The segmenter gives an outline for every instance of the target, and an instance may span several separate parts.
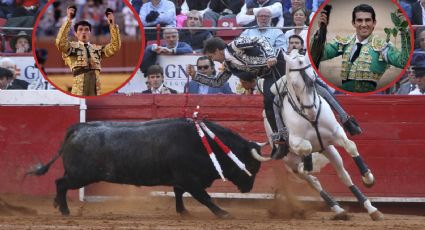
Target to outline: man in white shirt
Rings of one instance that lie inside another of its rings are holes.
[[[272,13],[270,9],[266,8],[261,8],[257,13],[255,17],[257,22],[258,28],[247,29],[241,33],[240,37],[256,37],[261,36],[265,37],[274,48],[280,48],[284,49],[288,46],[286,38],[284,33],[280,29],[270,28],[263,28],[266,27],[270,27],[271,25]]]
[[[277,0],[247,0],[243,6],[240,12],[236,15],[236,20],[239,25],[246,26],[255,26],[257,23],[255,19],[255,16],[261,8],[268,8],[272,13],[272,26],[282,27],[284,24],[282,6],[281,2]]]

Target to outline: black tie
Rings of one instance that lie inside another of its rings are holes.
[[[87,54],[87,58],[90,59],[90,54],[88,46],[88,44],[84,44],[84,45],[86,49]]]
[[[360,53],[361,47],[362,49],[362,44],[360,43],[355,43],[357,44],[357,48],[355,52],[352,57],[350,62],[353,63],[358,57]]]

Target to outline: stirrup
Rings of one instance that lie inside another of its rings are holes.
[[[359,125],[354,118],[355,117],[350,116],[343,124],[345,130],[351,134],[349,135],[355,136],[353,135],[358,135],[362,133],[362,130]]]
[[[277,132],[272,133],[271,136],[272,142],[276,144],[283,144],[287,142],[288,138],[288,132],[286,128],[284,129],[282,129]]]

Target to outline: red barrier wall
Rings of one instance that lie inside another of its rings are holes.
[[[79,110],[79,106],[56,106],[0,106],[0,193],[12,193],[38,195],[55,194],[56,190],[55,179],[59,177],[63,174],[63,167],[60,159],[54,164],[46,175],[41,177],[25,177],[25,172],[33,165],[40,161],[46,163],[57,152],[65,134],[66,130],[71,124],[78,123],[80,115]]]
[[[376,185],[371,189],[362,188],[368,196],[375,197],[420,197],[425,198],[425,155],[425,136],[423,131],[425,127],[425,97],[376,95],[365,97],[338,96],[338,98],[346,110],[351,114],[355,116],[364,130],[363,134],[352,138],[357,144],[359,151],[373,172],[376,178]],[[185,95],[137,95],[129,97],[121,94],[88,101],[87,120],[146,120],[171,117],[180,117],[184,115]],[[189,115],[196,105],[200,105],[202,115],[227,127],[232,129],[248,139],[262,141],[266,139],[264,134],[261,114],[262,108],[262,96],[241,96],[235,95],[229,96],[219,95],[213,96],[191,95],[188,99]],[[285,173],[281,161],[263,163],[252,192],[268,193],[273,191],[274,181]],[[351,196],[349,190],[340,182],[329,164],[318,176],[326,190],[338,196]],[[358,170],[353,161],[342,149],[340,153],[344,160],[345,166],[351,175],[354,182],[361,187],[361,181]],[[234,186],[228,182],[217,181],[210,191],[219,192],[237,192]],[[105,190],[105,184],[87,188],[87,194],[106,194],[99,191]],[[291,184],[301,195],[307,192],[304,182],[295,181]]]
[[[370,197],[416,197],[425,198],[425,136],[423,131],[425,127],[425,97],[405,96],[376,96],[360,97],[340,96],[338,98],[349,113],[354,115],[362,126],[364,133],[353,138],[361,154],[376,176],[376,185],[371,189],[362,189]],[[18,193],[38,195],[55,193],[54,180],[61,176],[63,168],[60,161],[53,165],[48,174],[42,177],[24,177],[25,172],[30,166],[39,161],[46,162],[57,152],[67,129],[71,124],[79,122],[79,106],[0,106],[0,193]],[[184,116],[185,95],[136,95],[132,96],[112,95],[88,101],[87,120],[147,120],[170,117],[180,117]],[[261,115],[262,107],[262,96],[217,95],[213,96],[191,95],[188,99],[188,109],[185,113],[190,114],[197,104],[201,106],[201,115],[232,129],[248,139],[259,141],[265,141]],[[264,162],[257,177],[253,192],[258,193],[268,193],[273,191],[276,179],[285,176],[282,161]],[[318,176],[326,190],[338,196],[351,196],[347,188],[345,188],[336,176],[333,169],[328,165]],[[87,194],[115,194],[128,191],[128,186],[113,186],[100,184],[86,188]],[[358,170],[352,160],[345,152],[340,151],[347,169],[353,177],[353,181],[361,187]],[[238,192],[232,183],[217,181],[209,191],[220,192]],[[291,186],[302,195],[308,193],[304,182],[293,180]],[[137,188],[135,192],[144,190]],[[263,151],[268,153],[270,149]]]

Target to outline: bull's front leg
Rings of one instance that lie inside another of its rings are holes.
[[[175,198],[176,204],[176,212],[180,214],[181,215],[189,215],[189,213],[186,209],[183,202],[183,195],[185,191],[180,188],[176,187],[174,187]]]
[[[184,189],[188,192],[198,201],[208,207],[214,214],[216,216],[219,218],[228,219],[233,217],[226,211],[222,209],[212,202],[211,198],[207,192],[202,188],[197,188],[192,185],[190,188]]]

